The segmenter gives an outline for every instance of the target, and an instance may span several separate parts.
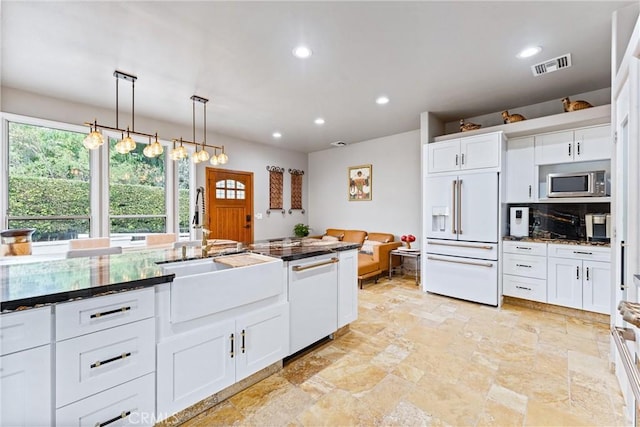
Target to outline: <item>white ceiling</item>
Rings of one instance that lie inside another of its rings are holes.
[[[433,2],[199,2],[177,1],[144,2],[0,1],[2,16],[2,85],[106,108],[115,109],[113,70],[137,74],[135,114],[191,126],[191,94],[211,99],[207,106],[208,130],[248,140],[306,152],[328,148],[331,141],[342,140],[350,144],[419,128],[419,112],[432,111],[446,121],[527,105],[610,86],[611,13],[633,1]],[[530,65],[567,53],[572,54],[572,68],[533,78]],[[526,45],[541,45],[544,52],[525,61],[514,57]],[[313,50],[312,57],[304,61],[291,56],[292,48],[302,42]],[[392,101],[383,107],[373,103],[378,94],[387,94]],[[326,125],[314,125],[315,117],[324,117]],[[111,125],[112,117],[98,118],[100,123]],[[275,130],[284,134],[279,141],[270,136]],[[79,123],[92,118],[81,117]]]

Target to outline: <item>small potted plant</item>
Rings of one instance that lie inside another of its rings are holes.
[[[310,227],[307,225],[300,223],[299,223],[294,226],[294,233],[296,237],[304,237],[308,236],[310,231]]]
[[[407,249],[410,249],[411,247],[411,242],[413,242],[417,239],[416,238],[414,235],[408,234],[410,235],[402,235],[401,237],[401,241],[406,243],[407,247]]]

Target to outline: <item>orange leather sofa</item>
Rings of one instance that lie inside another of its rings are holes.
[[[327,229],[325,235],[336,237],[338,240],[346,242],[357,243],[361,245],[360,251],[358,254],[358,280],[361,289],[364,280],[374,278],[376,283],[378,277],[384,272],[389,270],[389,252],[399,247],[403,244],[398,241],[394,241],[394,235],[389,233],[368,232],[360,230]],[[392,260],[394,268],[400,260]]]

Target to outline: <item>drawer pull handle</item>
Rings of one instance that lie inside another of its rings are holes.
[[[587,267],[586,270],[586,280],[588,281],[590,280],[590,276],[589,267]]]
[[[428,259],[431,260],[444,262],[460,264],[483,267],[489,267],[489,268],[493,267],[493,264],[488,262],[486,263],[475,262],[467,261],[461,261],[446,259],[438,258],[430,256],[429,255]]]
[[[527,291],[531,291],[533,289],[525,287],[516,285],[516,289],[527,290]]]
[[[235,355],[234,350],[234,336],[233,332],[230,336],[230,341],[231,345],[230,356],[232,358],[234,358]]]
[[[441,246],[447,246],[459,248],[466,248],[477,249],[492,250],[493,248],[492,246],[488,245],[484,245],[462,244],[452,244],[432,241],[428,241],[427,243],[428,245]]]
[[[245,351],[245,330],[243,329],[241,333],[242,342],[241,345],[241,350],[244,355]]]
[[[534,248],[528,247],[526,247],[516,246],[516,249],[531,250]]]
[[[582,251],[573,251],[574,254],[592,255],[594,254],[592,252]]]
[[[580,278],[580,268],[578,265],[576,268],[576,279],[579,280]]]
[[[298,272],[327,265],[336,263],[340,260],[337,260],[339,259],[334,257],[326,261],[321,262],[314,264],[302,266],[298,265],[292,267],[292,270]]]
[[[126,353],[122,353],[121,355],[110,358],[102,361],[98,361],[90,365],[90,368],[96,368],[101,366],[118,360],[122,360],[132,355],[131,351]]]
[[[531,265],[517,264],[516,263],[516,267],[520,267],[531,268],[533,267]]]
[[[109,315],[124,312],[131,310],[131,306],[123,306],[123,307],[116,309],[103,312],[95,313],[90,316],[91,319],[98,318]]]
[[[123,419],[127,417],[131,414],[131,411],[123,411],[121,414],[108,420],[103,422],[99,422],[95,424],[95,427],[104,427],[117,421]]]

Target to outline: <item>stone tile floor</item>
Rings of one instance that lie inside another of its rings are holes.
[[[421,292],[409,276],[365,284],[364,289],[359,291],[359,318],[345,334],[288,363],[282,370],[183,424],[189,426],[238,425],[255,426],[416,426],[420,425],[483,426],[613,426],[626,424],[623,413],[623,401],[616,379],[609,369],[609,342],[608,325],[507,304],[498,309]]]

